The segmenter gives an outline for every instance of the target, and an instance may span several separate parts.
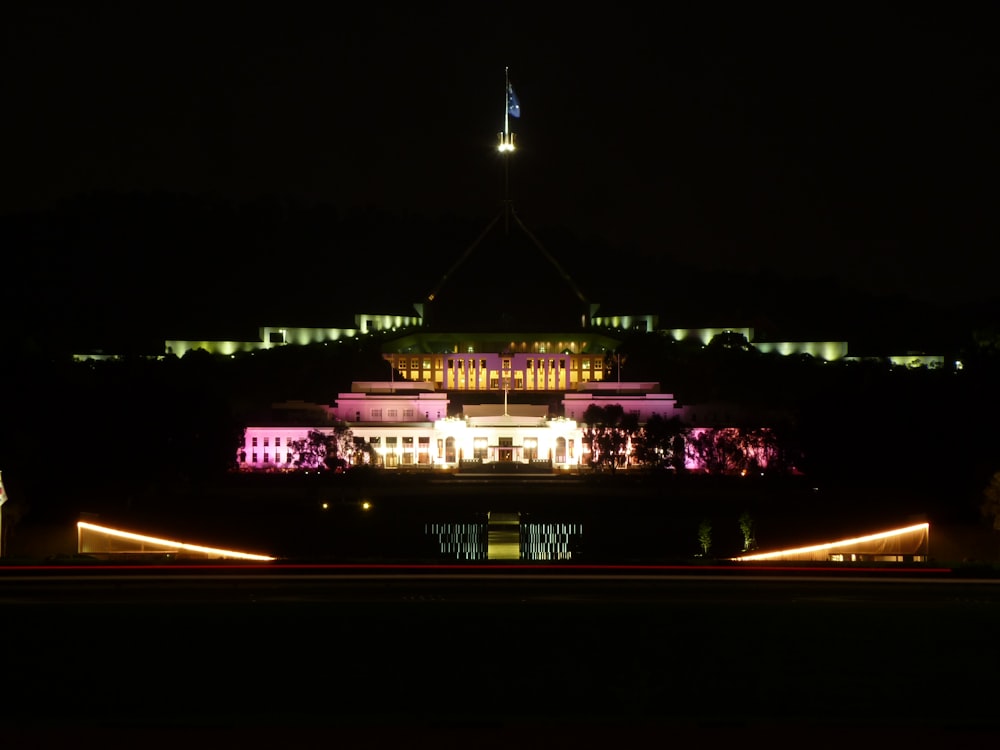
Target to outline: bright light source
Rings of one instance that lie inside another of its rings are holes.
[[[263,561],[274,561],[275,557],[195,545],[142,535],[80,521],[77,525],[79,530],[87,530],[97,533],[147,544],[151,544],[168,548],[164,552],[181,550],[219,557]],[[83,553],[87,550],[78,550]]]
[[[851,545],[857,545],[887,538],[920,532],[926,535],[929,530],[929,522],[911,526],[877,533],[869,535],[822,544],[798,548],[748,555],[732,558],[735,561],[757,561],[799,556],[814,552],[833,549],[839,547]]]

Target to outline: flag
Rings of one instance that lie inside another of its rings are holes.
[[[0,474],[0,506],[9,499],[8,498],[3,485],[2,478],[2,474]]]
[[[520,106],[519,101],[510,83],[508,81],[507,88],[507,110],[510,116],[517,118],[520,118]]]

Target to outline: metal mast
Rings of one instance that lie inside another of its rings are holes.
[[[520,106],[509,80],[509,67],[505,67],[504,114],[504,130],[498,134],[498,151],[504,156],[504,204],[505,234],[509,234],[509,219],[511,211],[511,205],[509,193],[509,156],[515,149],[516,136],[510,129],[510,117],[520,117]]]

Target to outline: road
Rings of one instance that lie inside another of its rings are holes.
[[[6,697],[0,709],[0,726],[8,737],[98,737],[148,741],[150,728],[164,742],[212,732],[245,742],[307,733],[393,743],[401,737],[505,744],[515,738],[583,739],[662,736],[746,740],[798,735],[818,747],[864,733],[892,738],[936,738],[953,748],[1000,732],[1000,581],[924,571],[824,571],[498,566],[337,567],[175,566],[157,567],[0,568],[0,620],[4,628]]]

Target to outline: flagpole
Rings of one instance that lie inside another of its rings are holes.
[[[505,140],[509,142],[509,119],[510,99],[509,66],[505,66],[504,107],[504,130]]]
[[[511,107],[514,100],[509,78],[509,66],[505,66],[504,105],[504,125],[503,132],[499,134],[499,150],[504,157],[504,233],[509,235],[510,224],[511,204],[509,193],[509,157],[514,148],[514,137],[510,130]]]
[[[505,235],[509,235],[509,217],[510,209],[509,186],[509,150],[504,154],[504,229]],[[510,144],[509,126],[510,108],[510,95],[509,66],[505,66],[504,109],[504,139],[505,143]],[[506,411],[506,393],[505,395],[505,413]]]

